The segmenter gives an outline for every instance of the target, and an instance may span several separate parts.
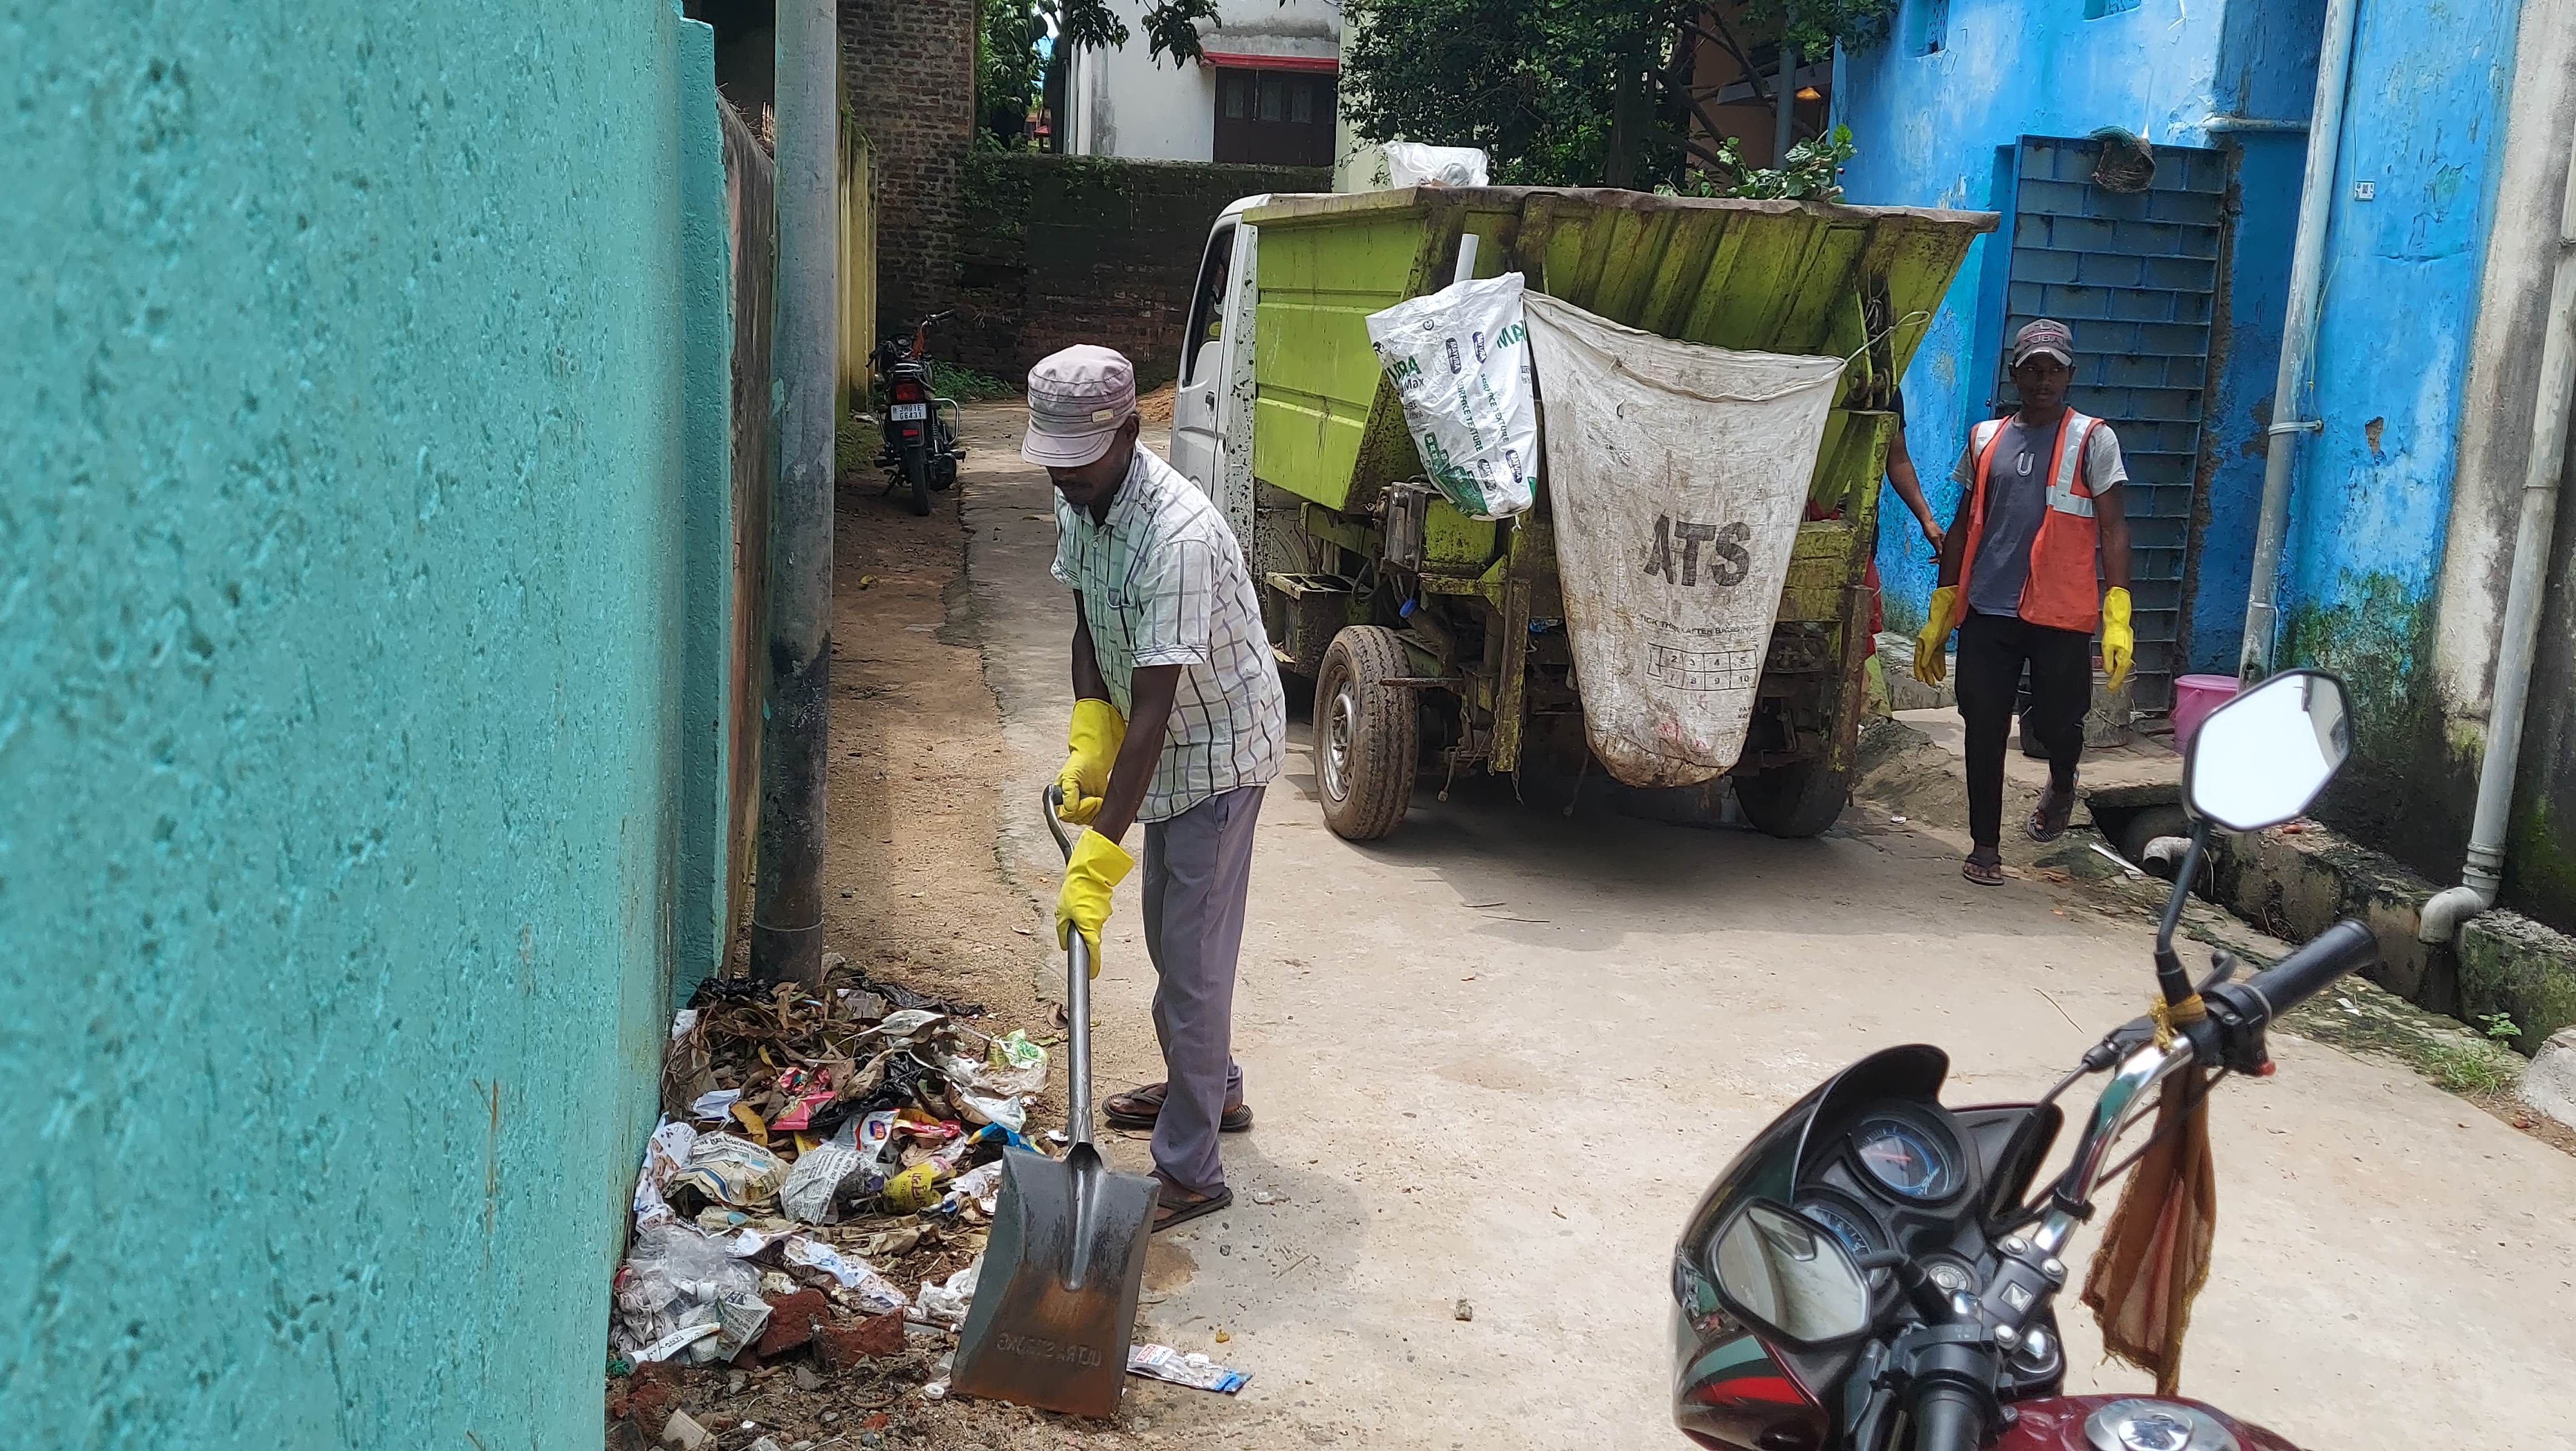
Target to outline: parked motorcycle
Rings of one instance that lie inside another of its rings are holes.
[[[1673,1263],[1676,1423],[1699,1446],[1762,1451],[2297,1451],[2287,1440],[2198,1401],[2152,1396],[2067,1396],[2053,1301],[2068,1281],[2064,1247],[2094,1212],[2096,1193],[2156,1144],[2112,1162],[2116,1142],[2168,1098],[2183,1112],[2157,1115],[2158,1133],[2181,1122],[2227,1073],[2270,1074],[2265,1029],[2280,1015],[2378,955],[2369,930],[2347,919],[2269,969],[2239,981],[2225,952],[2195,993],[2171,941],[2213,828],[2254,831],[2300,815],[2350,753],[2347,696],[2335,676],[2296,670],[2266,680],[2206,718],[2185,762],[2185,800],[2197,824],[2155,942],[2160,1009],[2110,1032],[2041,1102],[1950,1109],[1938,1101],[1949,1060],[1938,1047],[1910,1044],[1869,1055],[1820,1085],[1759,1134],[1710,1187],[1688,1222]],[[2108,1073],[2064,1171],[2034,1195],[2031,1188],[2063,1122],[2056,1099],[2080,1078]]]
[[[928,328],[954,315],[944,311],[922,319],[908,339],[900,333],[884,339],[873,352],[874,367],[886,400],[880,415],[882,446],[876,462],[890,473],[886,493],[908,487],[912,512],[926,516],[930,511],[930,494],[952,488],[964,450],[956,441],[960,409],[957,400],[935,397],[926,340]]]

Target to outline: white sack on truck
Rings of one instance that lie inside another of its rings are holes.
[[[1532,294],[1525,308],[1543,384],[1549,488],[1570,642],[1591,748],[1618,781],[1637,787],[1698,785],[1729,770],[1740,754],[1819,448],[1844,363],[1838,358],[1740,352],[1677,341],[1619,325],[1545,295]]]
[[[1477,519],[1500,519],[1527,511],[1534,501],[1537,466],[1537,426],[1520,273],[1510,273],[1490,279],[1461,282],[1366,317],[1366,327],[1386,377],[1397,393],[1427,477],[1461,511]]]

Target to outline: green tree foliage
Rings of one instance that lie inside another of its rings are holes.
[[[1693,66],[1704,42],[1730,52],[1750,71],[1758,68],[1717,7],[1683,0],[1344,0],[1345,22],[1353,27],[1343,73],[1343,103],[1358,133],[1371,140],[1408,139],[1483,147],[1499,183],[1700,188],[1694,172],[1710,173],[1726,188],[1749,174],[1737,158],[1720,150],[1706,96],[1694,87]],[[1821,55],[1837,42],[1858,50],[1883,41],[1897,0],[1755,0],[1744,19],[1777,28]],[[1770,195],[1815,194],[1801,183],[1768,182]],[[1810,153],[1803,170],[1812,173],[1819,153]],[[1799,157],[1781,171],[1802,171]]]
[[[1031,0],[984,0],[979,19],[977,66],[978,147],[990,150],[1019,150],[1028,147],[1027,124],[1029,114],[1040,98],[1044,63],[1037,47],[1046,34],[1045,20]]]
[[[1142,17],[1151,56],[1169,55],[1176,64],[1197,60],[1203,53],[1194,22],[1217,20],[1216,0],[1160,0],[1147,8]],[[1109,7],[1106,0],[1040,0],[1056,18],[1059,41],[1079,49],[1122,48],[1131,37],[1130,29]]]

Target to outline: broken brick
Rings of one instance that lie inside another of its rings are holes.
[[[818,1359],[828,1368],[846,1368],[867,1359],[899,1355],[906,1349],[903,1316],[898,1312],[880,1316],[855,1318],[819,1324],[814,1328]]]
[[[811,1340],[817,1323],[829,1321],[831,1315],[829,1303],[821,1290],[801,1289],[768,1301],[772,1311],[767,1327],[752,1347],[763,1360],[773,1359]]]

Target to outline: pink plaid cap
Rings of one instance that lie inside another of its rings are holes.
[[[1029,462],[1060,467],[1081,467],[1104,456],[1125,419],[1135,412],[1136,398],[1132,365],[1116,350],[1094,345],[1075,345],[1045,357],[1030,370],[1027,382],[1029,421],[1021,452]]]
[[[2009,362],[2016,367],[2034,355],[2051,355],[2071,367],[2074,363],[2074,345],[2071,331],[2065,323],[2042,317],[2026,325],[2017,333]]]

